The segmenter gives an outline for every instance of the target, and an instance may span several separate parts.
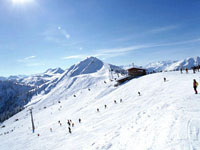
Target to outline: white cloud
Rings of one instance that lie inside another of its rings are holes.
[[[106,49],[102,49],[96,50],[97,52],[97,54],[92,55],[95,56],[97,57],[100,56],[104,56],[106,58],[115,57],[123,55],[128,53],[129,52],[137,50],[146,49],[146,48],[163,47],[170,46],[181,45],[193,43],[200,42],[200,38],[195,39],[189,40],[176,42],[164,43],[153,43],[141,45],[135,45],[126,47],[114,48]]]
[[[105,59],[108,58],[120,56],[124,55],[132,51],[140,50],[143,49],[159,47],[164,47],[168,46],[181,45],[193,43],[200,42],[200,38],[195,39],[189,40],[176,42],[164,43],[152,43],[140,45],[135,45],[124,47],[119,47],[106,49],[102,49],[94,50],[96,51],[92,54],[88,54],[91,56],[97,57],[101,57]],[[82,59],[88,56],[86,55],[71,55],[73,56],[68,56],[61,58],[66,60],[69,59]]]
[[[104,49],[96,50],[104,54],[107,53],[122,53],[131,51],[145,48],[153,47],[155,45],[151,44],[149,45],[135,45],[137,46],[133,45],[135,46],[124,47],[118,48]]]
[[[36,56],[29,56],[22,59],[19,59],[18,62],[26,62],[32,59],[36,58]]]
[[[176,29],[180,26],[176,25],[172,25],[168,26],[165,26],[153,29],[148,32],[150,33],[158,33],[172,30]]]
[[[23,64],[28,67],[41,66],[45,65],[44,64],[39,62],[37,62],[36,58],[35,60],[36,56],[29,56],[22,59],[20,59],[17,61]]]
[[[70,56],[63,57],[61,58],[65,60],[70,59],[81,59],[87,57],[84,55],[74,55]]]
[[[159,27],[145,31],[138,33],[133,34],[133,33],[130,35],[126,35],[128,36],[118,38],[113,40],[113,41],[120,42],[132,40],[135,38],[143,37],[146,36],[150,36],[152,34],[156,34],[172,30],[174,30],[180,27],[180,25],[168,25],[170,26],[165,26]]]
[[[35,56],[29,56],[25,58],[23,59],[25,60],[27,60],[32,59],[37,57]]]
[[[187,44],[200,42],[200,38],[195,39],[183,41],[175,42],[167,43],[159,44],[156,46],[168,46],[181,45]]]

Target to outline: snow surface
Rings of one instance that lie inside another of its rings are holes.
[[[66,76],[47,94],[42,94],[35,96],[29,104],[27,104],[27,108],[3,123],[5,127],[0,129],[0,150],[80,150],[156,150],[200,150],[200,95],[195,95],[192,86],[192,82],[194,78],[199,81],[200,73],[192,74],[181,74],[177,72],[159,73],[147,75],[140,78],[134,79],[123,85],[116,88],[109,79],[109,73],[105,65],[101,69],[96,72],[89,74],[83,74],[73,77]],[[31,106],[33,108],[34,120],[36,128],[35,133],[32,133],[30,116],[28,110]],[[67,119],[71,119],[75,123],[75,127],[72,127],[72,134],[68,133]],[[167,82],[163,82],[163,77],[167,77]],[[82,118],[82,122],[78,123],[78,118]],[[138,91],[141,91],[141,96],[138,96]],[[57,123],[60,119],[62,126]],[[117,105],[112,101],[117,100]],[[96,112],[98,107],[101,112]],[[108,105],[105,110],[104,105]],[[19,118],[19,122],[14,120]],[[122,103],[119,102],[122,98]],[[49,131],[52,127],[52,132]],[[9,133],[4,135],[7,131]]]

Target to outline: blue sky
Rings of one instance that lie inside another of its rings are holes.
[[[200,0],[0,0],[0,76],[6,76],[18,74],[32,74],[42,72],[49,68],[59,67],[66,69],[72,65],[88,56],[95,56],[109,63],[117,65],[124,65],[133,63],[137,65],[144,65],[150,62],[166,60],[177,60],[193,56],[199,56],[200,52]]]

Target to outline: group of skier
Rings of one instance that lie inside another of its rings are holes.
[[[67,122],[68,126],[68,130],[71,135],[72,132],[71,127],[74,127],[74,122],[73,124],[72,120],[68,120]],[[79,120],[79,123],[81,123],[81,119],[79,118],[78,122]]]
[[[198,95],[197,86],[198,88],[198,83],[195,78],[194,80],[193,78],[193,87],[196,95],[197,93]],[[194,74],[198,71],[198,73],[200,69],[200,65],[196,66],[195,66],[190,69],[192,69]],[[183,73],[183,69],[181,67],[180,69],[181,75]],[[188,75],[188,69],[186,66],[185,70]]]
[[[100,112],[100,110],[101,109],[97,108],[97,112]],[[118,101],[114,100],[114,103],[117,104],[117,102]],[[107,105],[104,105],[105,110],[107,107]],[[122,103],[122,101],[124,100],[120,99],[120,103]]]
[[[196,66],[191,67],[192,71],[193,69],[193,73],[196,73],[198,71],[199,73],[200,69],[200,65]],[[188,75],[188,68],[186,66],[185,71]],[[183,72],[183,68],[180,68],[181,75]]]
[[[187,75],[188,73],[188,68],[186,66],[185,71]],[[181,75],[183,72],[183,68],[180,68]]]

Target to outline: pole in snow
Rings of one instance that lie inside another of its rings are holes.
[[[33,134],[35,130],[35,129],[33,117],[32,111],[32,107],[30,110],[31,119]]]

